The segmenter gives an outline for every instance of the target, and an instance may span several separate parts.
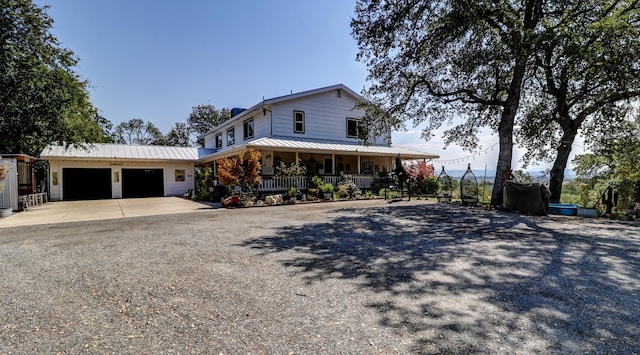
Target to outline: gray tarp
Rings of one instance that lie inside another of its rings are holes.
[[[505,209],[524,214],[541,215],[547,215],[548,211],[548,205],[549,193],[547,187],[541,183],[522,184],[509,180],[505,182],[503,193],[503,205]]]

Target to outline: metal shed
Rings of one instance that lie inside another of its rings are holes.
[[[0,164],[5,164],[7,171],[7,175],[4,181],[4,187],[0,194],[0,207],[6,208],[11,207],[13,211],[19,209],[19,203],[18,196],[30,194],[35,192],[35,186],[34,169],[35,157],[23,154],[0,154]]]

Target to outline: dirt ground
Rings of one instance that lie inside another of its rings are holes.
[[[473,353],[638,354],[640,346],[640,224],[570,217],[525,217],[508,213],[418,201],[389,202],[378,200],[228,210],[0,229],[0,353],[109,353],[340,354]]]

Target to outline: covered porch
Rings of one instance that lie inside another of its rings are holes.
[[[199,163],[212,166],[217,177],[217,171],[216,160],[236,155],[246,149],[254,149],[260,151],[262,159],[262,184],[257,189],[262,192],[281,191],[293,186],[301,190],[306,190],[312,176],[321,176],[325,181],[335,185],[342,180],[341,174],[347,174],[360,189],[369,189],[375,175],[384,174],[394,170],[395,159],[398,154],[402,160],[422,160],[427,161],[440,157],[436,155],[400,147],[386,146],[370,146],[325,140],[298,139],[287,137],[265,137],[244,144],[229,150],[218,152],[212,152],[200,159]],[[286,177],[276,176],[276,168],[282,163],[289,165],[296,162],[306,168],[306,176]]]

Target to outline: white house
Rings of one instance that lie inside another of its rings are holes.
[[[267,184],[279,162],[291,163],[300,160],[307,168],[309,175],[319,175],[330,181],[342,172],[351,174],[358,185],[366,188],[374,173],[393,170],[394,159],[398,154],[404,160],[431,160],[440,156],[390,145],[390,136],[381,138],[367,145],[362,144],[360,121],[365,112],[353,108],[361,98],[357,93],[342,84],[331,86],[284,96],[263,100],[245,110],[234,110],[236,114],[229,120],[200,136],[204,141],[203,157],[196,161],[200,164],[211,164],[218,159],[236,155],[246,149],[260,149],[262,156],[262,174],[266,179],[263,185]]]
[[[263,184],[260,188],[264,191],[278,189],[273,177],[278,162],[290,163],[300,160],[307,168],[309,175],[320,175],[330,182],[336,183],[340,172],[352,174],[355,182],[361,187],[369,187],[375,173],[393,170],[394,159],[398,154],[404,160],[431,160],[439,156],[386,144],[390,137],[382,137],[368,146],[359,141],[362,111],[353,109],[361,97],[343,84],[331,86],[261,101],[246,110],[233,109],[235,116],[201,136],[204,141],[204,148],[102,144],[89,144],[83,147],[69,147],[50,145],[42,151],[40,158],[49,160],[49,192],[51,201],[182,195],[195,186],[195,165],[215,165],[215,160],[239,154],[246,149],[261,150],[263,167]]]

